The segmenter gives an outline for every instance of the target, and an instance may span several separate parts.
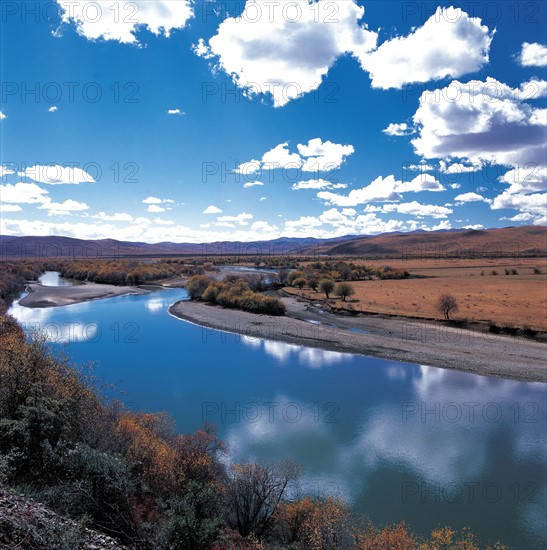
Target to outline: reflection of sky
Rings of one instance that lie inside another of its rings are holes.
[[[310,348],[287,343],[243,336],[241,340],[245,345],[256,349],[260,349],[283,365],[294,364],[296,363],[311,368],[320,368],[324,366],[331,366],[345,361],[348,362],[353,359],[353,355],[314,348]]]
[[[437,487],[451,491],[458,487],[464,490],[462,501],[452,505],[452,512],[465,513],[456,507],[465,504],[469,483],[479,483],[473,505],[494,506],[481,497],[482,488],[488,483],[497,483],[503,490],[502,497],[505,513],[515,512],[514,492],[518,484],[523,502],[518,502],[517,521],[522,532],[538,535],[545,524],[544,512],[547,501],[544,472],[546,443],[545,428],[545,386],[484,377],[464,375],[458,372],[422,366],[413,370],[394,364],[385,369],[385,378],[410,386],[403,402],[392,401],[387,395],[384,403],[368,408],[365,399],[363,421],[355,425],[354,437],[344,441],[340,436],[340,425],[317,421],[309,411],[313,409],[313,404],[282,393],[276,396],[279,411],[287,403],[296,403],[303,413],[298,423],[287,422],[279,412],[272,423],[265,407],[260,420],[251,422],[240,421],[230,423],[225,438],[230,448],[236,451],[233,461],[245,458],[280,460],[286,457],[281,450],[291,449],[291,460],[307,465],[301,482],[302,490],[322,494],[343,494],[354,505],[366,496],[374,500],[377,482],[386,470],[399,473],[396,481],[386,483],[381,488],[395,500],[393,507],[405,519],[405,507],[400,503],[402,483],[422,484],[429,489]],[[460,422],[452,422],[452,416],[441,413],[422,418],[419,412],[403,419],[402,402],[417,404],[425,403],[429,410],[443,411],[442,406],[460,407],[463,413]],[[539,404],[537,421],[523,424],[522,408],[527,403]],[[503,414],[496,423],[482,410],[493,402]],[[498,463],[504,457],[524,466],[512,471],[507,462]],[[515,403],[521,407],[520,422],[515,422]],[[465,404],[477,403],[473,416]],[[534,499],[526,499],[533,492],[530,487],[539,489]],[[526,470],[526,462],[535,466],[530,470]]]
[[[28,336],[39,336],[46,337],[50,343],[62,344],[82,342],[95,342],[100,336],[101,332],[101,328],[99,324],[95,322],[82,322],[77,319],[73,319],[68,314],[66,319],[61,320],[57,320],[58,315],[54,308],[30,308],[20,305],[17,299],[9,308],[8,313],[16,319],[24,329]],[[83,313],[90,308],[89,301],[81,304],[62,306],[68,311],[76,306],[79,314]]]
[[[399,363],[208,331],[174,318],[167,314],[167,306],[184,295],[181,290],[166,290],[144,295],[108,299],[57,308],[30,309],[14,304],[10,311],[21,323],[68,327],[58,336],[78,362],[98,360],[104,381],[118,383],[126,393],[121,398],[140,410],[172,412],[182,432],[194,430],[203,422],[203,402],[224,403],[229,410],[237,403],[277,403],[277,409],[272,421],[265,405],[261,416],[252,422],[214,416],[210,418],[232,451],[230,461],[250,459],[279,460],[291,459],[305,467],[300,489],[315,494],[344,494],[356,510],[367,514],[378,523],[405,520],[421,534],[440,524],[466,525],[490,539],[499,538],[514,547],[535,548],[544,525],[545,489],[545,385],[512,381],[443,369]],[[443,506],[401,501],[401,485],[406,482],[444,485],[495,482],[505,486],[504,502],[494,507],[480,500],[466,508],[464,503]],[[464,403],[476,403],[474,422],[464,416],[458,423],[419,414],[422,403],[430,410],[453,403],[465,410]],[[512,501],[508,487],[517,482],[522,489],[529,481],[539,488],[534,501]],[[504,414],[495,422],[488,422],[481,413],[487,403],[496,403]],[[296,423],[283,418],[283,406],[291,404],[303,413]],[[94,323],[100,330],[93,346],[84,337],[84,327],[91,331]],[[328,422],[328,403],[336,404],[335,423]],[[523,422],[530,412],[527,403],[535,405],[534,422]],[[403,407],[416,412],[403,418]],[[519,408],[519,420],[514,419],[515,403]]]

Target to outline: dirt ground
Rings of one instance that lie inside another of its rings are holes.
[[[357,311],[416,317],[429,319],[442,317],[436,306],[440,294],[451,293],[459,302],[459,311],[453,314],[454,319],[491,322],[500,326],[529,327],[536,330],[547,331],[547,259],[495,260],[407,260],[387,260],[358,262],[380,266],[390,265],[394,268],[408,270],[413,278],[398,280],[351,281],[356,293],[344,303],[336,296],[330,303],[337,308],[352,308]],[[288,293],[316,299],[325,296],[306,289],[285,288]],[[539,269],[541,274],[534,273],[534,269]],[[512,270],[516,270],[518,274],[511,274]],[[506,268],[510,274],[505,274]]]

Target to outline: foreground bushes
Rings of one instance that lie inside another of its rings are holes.
[[[198,275],[190,278],[187,288],[191,298],[195,300],[200,300],[227,308],[233,308],[253,313],[280,316],[284,315],[286,310],[284,304],[279,300],[273,297],[262,294],[251,289],[249,282],[241,278],[227,277],[225,281],[219,282],[202,275]]]

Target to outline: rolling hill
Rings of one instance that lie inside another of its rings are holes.
[[[0,258],[4,260],[14,259],[77,258],[119,258],[173,256],[205,256],[224,255],[247,256],[298,255],[337,256],[363,256],[373,258],[391,258],[424,257],[432,258],[510,257],[547,256],[547,228],[542,226],[522,226],[484,230],[455,230],[430,232],[420,231],[409,233],[392,233],[373,236],[346,236],[332,239],[294,238],[283,237],[275,240],[248,242],[227,241],[210,243],[175,243],[169,242],[151,243],[118,241],[113,239],[85,240],[59,236],[29,237],[0,236]]]

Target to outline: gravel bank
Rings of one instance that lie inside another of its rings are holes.
[[[294,298],[283,298],[288,316],[280,317],[253,314],[237,310],[232,310],[190,301],[180,301],[172,305],[169,310],[172,315],[205,327],[271,340],[334,351],[345,352],[457,370],[488,376],[496,376],[515,380],[547,382],[547,347],[545,343],[520,338],[484,333],[453,327],[437,322],[425,322],[413,319],[375,316],[349,317],[326,313]]]

